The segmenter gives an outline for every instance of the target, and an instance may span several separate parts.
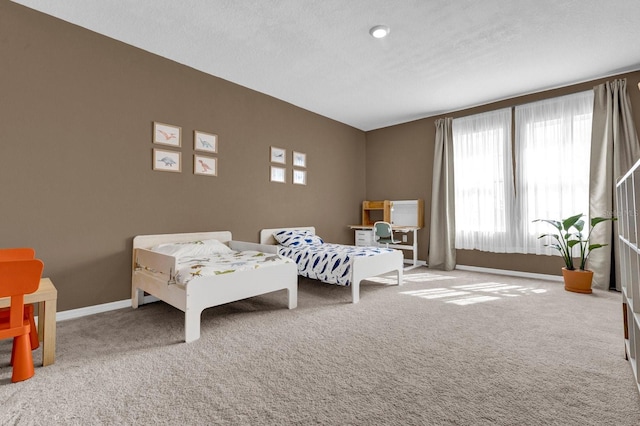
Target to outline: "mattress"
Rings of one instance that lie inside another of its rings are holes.
[[[219,253],[197,256],[184,256],[177,259],[177,271],[175,279],[178,284],[184,285],[197,278],[233,273],[240,271],[270,267],[294,262],[292,260],[275,254],[271,254],[254,251],[244,251],[240,252],[232,251],[234,252]]]

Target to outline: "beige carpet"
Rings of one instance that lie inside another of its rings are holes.
[[[58,323],[57,361],[53,366],[37,367],[35,377],[25,382],[10,384],[10,341],[0,341],[0,425],[88,425],[172,424],[179,425],[230,424],[236,425],[285,424],[372,425],[640,425],[640,400],[630,366],[624,358],[620,294],[598,291],[590,296],[565,292],[561,283],[456,271],[447,273],[420,268],[407,273],[402,288],[373,281],[362,286],[361,303],[349,304],[350,289],[300,279],[299,308],[287,311],[284,291],[206,310],[202,318],[202,339],[190,344],[183,343],[183,313],[163,303],[148,304],[137,310],[125,309]],[[39,349],[34,354],[36,363],[42,362]]]

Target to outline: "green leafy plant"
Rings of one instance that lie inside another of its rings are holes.
[[[577,214],[561,221],[545,219],[537,219],[532,222],[544,222],[548,223],[557,229],[557,233],[539,235],[538,239],[549,237],[556,239],[554,243],[544,245],[554,248],[560,252],[565,262],[566,269],[571,270],[576,269],[574,265],[574,248],[577,246],[579,253],[578,259],[580,260],[579,270],[586,270],[586,262],[592,250],[606,246],[608,244],[590,244],[590,238],[594,227],[600,223],[607,221],[614,221],[618,219],[614,217],[609,218],[597,217],[591,219],[587,235],[583,234],[585,223],[582,218],[585,214]]]

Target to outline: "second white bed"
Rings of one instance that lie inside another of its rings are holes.
[[[403,256],[401,252],[397,250],[377,250],[367,253],[365,249],[355,251],[353,256],[349,256],[348,265],[345,269],[346,278],[341,282],[323,281],[334,284],[345,285],[351,285],[352,303],[358,303],[360,296],[360,285],[362,281],[368,278],[390,272],[396,272],[397,280],[397,284],[401,285],[403,281]],[[310,236],[311,244],[322,244],[321,239],[315,238],[315,227],[296,227],[294,228],[285,228],[263,229],[260,233],[260,244],[274,246],[273,253],[282,253],[283,251],[278,249],[280,243],[275,239],[274,234],[283,231],[290,231],[299,232],[301,236],[306,235]],[[294,259],[298,264],[298,274],[315,278],[317,277],[305,272],[308,267],[297,261],[301,259]],[[351,248],[356,249],[354,246],[340,246],[346,248]],[[336,246],[328,244],[327,246]]]

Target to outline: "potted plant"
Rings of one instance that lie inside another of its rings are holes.
[[[549,244],[545,244],[545,246],[551,247],[559,251],[563,258],[565,265],[562,269],[566,290],[581,293],[592,293],[591,284],[593,276],[593,271],[588,270],[586,267],[587,260],[592,250],[606,246],[608,244],[591,244],[590,239],[593,228],[600,223],[611,220],[611,221],[618,220],[614,217],[609,218],[597,217],[591,219],[589,228],[586,237],[583,233],[585,222],[581,219],[584,215],[578,214],[560,221],[544,219],[538,219],[533,222],[544,222],[548,223],[557,229],[558,233],[544,234],[539,236],[538,238],[552,237],[556,242]],[[574,248],[578,247],[578,255],[579,262],[577,269],[574,263]]]

